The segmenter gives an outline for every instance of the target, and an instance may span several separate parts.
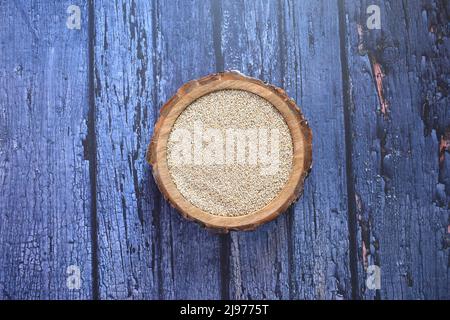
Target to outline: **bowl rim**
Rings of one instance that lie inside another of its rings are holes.
[[[304,182],[312,167],[312,132],[307,122],[296,103],[280,88],[251,77],[246,76],[236,71],[227,71],[219,73],[211,74],[198,79],[189,81],[180,87],[174,96],[167,101],[160,110],[160,115],[155,125],[152,138],[147,150],[146,160],[152,167],[152,173],[159,189],[167,201],[185,218],[196,221],[208,228],[225,230],[252,230],[261,225],[274,219],[287,210],[289,206],[299,198],[303,192]],[[291,172],[287,182],[277,196],[265,206],[257,211],[239,216],[221,216],[206,212],[195,206],[185,199],[176,186],[170,174],[167,162],[167,144],[170,133],[177,118],[190,104],[200,97],[212,92],[227,89],[243,90],[254,93],[270,102],[281,114],[289,128],[293,144],[293,159]]]

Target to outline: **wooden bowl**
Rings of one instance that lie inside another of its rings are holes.
[[[252,230],[264,223],[272,220],[287,209],[291,204],[299,198],[303,191],[304,181],[310,171],[312,163],[312,132],[299,109],[293,100],[289,98],[284,90],[250,77],[245,76],[236,71],[208,75],[202,78],[185,83],[170,100],[165,103],[160,112],[160,116],[155,126],[153,137],[147,151],[147,160],[152,166],[153,175],[158,186],[165,199],[185,218],[199,222],[208,228],[220,229],[224,231],[233,230]],[[195,206],[185,199],[177,188],[169,171],[167,159],[167,147],[168,139],[175,121],[185,108],[200,97],[212,92],[225,89],[234,89],[247,91],[255,94],[267,100],[280,112],[289,128],[293,144],[293,156],[291,173],[285,185],[277,197],[260,210],[249,214],[238,216],[219,216],[206,212]]]

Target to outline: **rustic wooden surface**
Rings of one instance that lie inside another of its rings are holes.
[[[88,33],[86,28],[76,32],[70,32],[65,26],[65,14],[67,6],[61,8],[58,1],[22,2],[0,1],[1,26],[0,37],[0,247],[0,297],[4,299],[92,298],[92,268],[91,215],[90,211],[91,201],[89,163],[87,158],[88,80]],[[80,290],[69,290],[66,285],[66,270],[71,265],[79,266],[83,278]],[[82,5],[83,19],[87,19],[87,7]]]
[[[352,138],[352,158],[353,170],[351,178],[354,183],[357,221],[359,295],[364,298],[421,299],[432,297],[449,297],[449,248],[450,244],[449,207],[449,165],[450,99],[448,95],[450,80],[450,61],[448,1],[392,1],[383,1],[381,14],[384,18],[384,32],[373,32],[361,31],[360,12],[373,1],[348,2],[345,7],[347,14],[343,31],[346,42],[344,54],[347,58],[346,72],[349,92],[346,92],[350,114],[349,119]],[[367,265],[377,264],[382,268],[381,289],[378,293],[365,290],[364,279]],[[447,150],[440,150],[445,143]]]
[[[0,299],[26,298],[111,299],[172,298],[327,299],[450,299],[450,101],[449,2],[444,0],[356,0],[320,1],[268,0],[84,1],[0,1]],[[226,69],[234,69],[282,87],[299,103],[313,131],[313,170],[306,183],[304,197],[278,219],[250,233],[215,234],[181,218],[159,195],[144,156],[160,107],[185,81]],[[381,30],[368,30],[366,8],[373,3],[381,7]],[[80,31],[66,28],[68,5],[80,5],[82,20]],[[369,290],[365,284],[370,265],[381,267],[381,289]],[[79,266],[82,280],[80,290],[66,287],[67,266]]]

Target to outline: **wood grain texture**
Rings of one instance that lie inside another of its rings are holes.
[[[250,234],[233,234],[231,241],[231,293],[235,298],[272,298],[276,299],[301,298],[330,298],[347,297],[351,295],[348,252],[348,240],[345,171],[345,155],[340,145],[344,135],[343,107],[341,91],[341,77],[339,59],[339,33],[336,7],[314,2],[247,1],[243,2],[224,2],[222,9],[222,50],[225,69],[236,69],[285,88],[299,104],[313,129],[313,160],[312,181],[306,181],[305,194],[291,211],[280,217],[273,223]],[[321,152],[322,148],[327,148],[327,154]]]
[[[339,13],[337,3],[333,1],[283,1],[284,16],[284,33],[286,37],[283,43],[284,51],[284,86],[288,93],[298,101],[313,131],[313,169],[306,185],[303,199],[297,203],[289,223],[292,245],[292,271],[291,282],[292,298],[321,299],[352,299],[350,264],[350,251],[348,217],[346,163],[346,151],[344,117],[343,88],[341,71],[339,29]]]
[[[281,63],[280,58],[281,54],[278,39],[280,35],[277,27],[279,7],[276,1],[221,1],[217,7],[216,18],[220,24],[220,29],[216,30],[216,35],[219,39],[221,60],[223,58],[223,68],[227,70],[235,69],[246,74],[282,87]],[[229,294],[231,299],[288,299],[290,295],[289,276],[290,277],[288,219],[286,214],[282,214],[275,221],[265,225],[250,233],[231,233],[229,247],[230,258],[229,267]]]
[[[352,156],[356,204],[358,219],[358,255],[359,293],[363,298],[400,299],[449,299],[449,199],[450,192],[448,164],[448,147],[441,148],[450,124],[448,91],[449,85],[449,66],[448,1],[345,1],[345,46],[348,68],[347,73],[349,85],[349,106],[351,113]],[[381,269],[381,289],[376,291],[365,290],[366,269],[371,265],[378,265]],[[381,30],[368,30],[366,26],[366,8],[371,4],[378,4],[381,9]]]
[[[148,166],[145,161],[145,152],[155,118],[154,105],[155,94],[154,89],[153,57],[154,53],[152,45],[154,23],[151,2],[119,1],[115,3],[108,1],[95,1],[95,93],[97,156],[97,200],[99,267],[99,297],[103,299],[121,299],[158,298],[158,287],[157,228],[153,212],[159,204]]]
[[[99,226],[100,298],[219,298],[219,261],[217,236],[211,235],[193,224],[182,220],[164,200],[156,188],[148,165],[145,161],[145,153],[160,106],[173,95],[177,87],[191,78],[210,72],[214,63],[209,28],[198,29],[198,23],[211,24],[208,6],[182,1],[169,3],[156,1],[152,3],[136,1],[123,1],[115,3],[97,1],[96,6],[96,56],[96,126],[97,142],[98,202],[97,206]]]
[[[156,71],[157,79],[155,89],[157,93],[156,108],[161,107],[163,103],[173,96],[178,88],[185,82],[213,72],[216,66],[213,42],[211,6],[211,2],[198,0],[192,1],[176,0],[178,1],[158,1],[155,14],[157,21],[155,43]],[[218,299],[222,297],[222,267],[220,236],[209,232],[201,228],[197,225],[184,219],[159,195],[160,202],[159,223],[159,238],[161,249],[160,261],[161,265],[161,298],[170,299]]]
[[[0,163],[0,299],[86,299],[91,297],[90,189],[89,164],[85,158],[84,141],[87,135],[88,88],[87,21],[86,7],[81,5],[82,19],[82,30],[69,30],[66,26],[67,8],[71,3],[64,1],[0,1]],[[81,273],[81,289],[69,290],[66,284],[67,276],[66,272],[69,265],[79,266]]]
[[[448,95],[450,66],[448,18],[450,3],[444,0],[349,0],[327,1],[261,0],[87,1],[8,1],[0,1],[0,299],[79,299],[83,298],[124,299],[164,298],[309,299],[450,299],[450,103]],[[226,69],[235,69],[284,88],[301,107],[313,131],[313,172],[306,182],[304,197],[284,215],[252,233],[213,234],[181,218],[159,194],[144,156],[161,106],[184,82]],[[366,30],[366,8],[375,3],[381,8],[381,30]],[[78,3],[82,14],[81,31],[66,28],[67,6]],[[68,290],[66,269],[71,264],[81,268],[82,285],[80,290]],[[381,290],[368,290],[365,284],[369,265],[381,267]]]

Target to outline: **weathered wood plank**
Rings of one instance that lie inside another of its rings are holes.
[[[344,142],[344,130],[342,89],[339,56],[339,41],[338,10],[335,4],[329,5],[323,2],[264,1],[232,2],[223,2],[222,11],[222,52],[226,69],[235,69],[285,88],[288,92],[301,106],[313,129],[314,167],[311,177],[307,180],[304,196],[295,207],[272,223],[248,234],[231,234],[231,281],[230,292],[233,298],[270,298],[274,299],[303,298],[338,298],[351,296],[350,274],[349,269],[345,161],[345,153],[341,146]]]
[[[81,30],[69,30],[66,25],[68,2],[52,1],[0,1],[0,8],[0,188],[0,299],[85,299],[91,297],[90,188],[89,165],[84,153],[83,142],[87,135],[88,91],[88,45],[87,6],[81,6],[82,21]],[[77,290],[70,290],[67,285],[67,268],[72,265],[78,267],[81,273],[81,287]]]
[[[221,28],[221,52],[226,70],[234,69],[249,75],[282,87],[283,70],[282,51],[279,40],[282,36],[279,29],[280,7],[278,1],[223,1],[220,8]],[[288,221],[286,214],[282,214],[276,221],[263,226],[252,232],[232,232],[230,239],[230,284],[229,291],[231,299],[288,299],[290,294],[289,287],[289,279],[290,269],[288,256],[289,252]]]
[[[313,132],[313,168],[306,184],[303,198],[296,204],[291,220],[292,257],[291,284],[292,298],[320,299],[347,299],[352,297],[349,242],[347,191],[343,89],[341,72],[338,5],[333,1],[283,1],[286,39],[284,43],[285,66],[284,85],[288,93],[299,102]]]
[[[154,22],[151,2],[115,1],[95,1],[95,92],[97,156],[97,200],[99,267],[99,296],[103,299],[120,299],[159,298],[158,289],[157,228],[153,212],[159,213],[155,199],[157,193],[151,179],[151,174],[145,159],[145,153],[155,118],[154,103],[155,99],[153,61],[154,49],[152,45]]]
[[[353,152],[352,157],[358,219],[358,246],[359,292],[363,298],[402,299],[448,299],[450,291],[449,262],[449,202],[450,198],[448,136],[450,122],[449,109],[450,101],[448,96],[450,61],[449,55],[448,4],[444,1],[425,0],[421,1],[345,1],[345,34],[351,116],[351,131],[353,138]],[[369,265],[378,265],[381,269],[381,289],[376,291],[368,290],[365,285],[366,272]],[[377,4],[381,9],[381,30],[367,30],[367,6]]]
[[[171,97],[184,82],[197,78],[215,71],[216,63],[214,48],[211,2],[207,1],[188,1],[179,0],[175,1],[157,1],[156,50],[156,72],[157,107],[161,107],[164,102]],[[161,198],[159,222],[159,237],[161,249],[159,258],[161,265],[161,298],[180,299],[221,299],[221,255],[220,236],[211,233],[184,219]]]
[[[165,201],[157,190],[148,165],[145,161],[145,153],[159,109],[183,82],[214,71],[214,60],[209,6],[199,2],[189,3],[184,1],[147,3],[135,1],[123,1],[116,3],[97,1],[96,6],[96,91],[98,163],[98,198],[100,281],[100,297],[108,298],[220,298],[219,254],[218,237],[200,229],[197,225],[183,220]]]

